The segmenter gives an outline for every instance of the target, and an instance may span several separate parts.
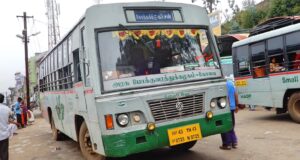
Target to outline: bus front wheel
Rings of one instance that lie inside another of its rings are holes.
[[[193,147],[196,143],[198,141],[192,141],[190,142],[189,142],[173,146],[170,146],[171,149],[178,151],[184,151],[188,150]]]
[[[289,100],[288,103],[288,110],[289,114],[294,121],[298,123],[300,123],[300,92],[297,92],[293,94],[292,95]]]
[[[81,151],[85,159],[90,160],[104,160],[105,158],[105,157],[101,155],[96,153],[93,151],[91,139],[89,133],[87,126],[85,122],[83,122],[80,128],[79,135],[79,143]]]

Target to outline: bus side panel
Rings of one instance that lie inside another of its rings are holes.
[[[238,94],[239,96],[239,103],[242,104],[247,104],[265,106],[273,106],[272,95],[271,93],[270,95],[271,89],[269,82],[269,78],[259,78],[255,79],[249,78],[250,79],[236,80],[238,81],[242,81],[245,83],[242,85],[237,85]]]
[[[280,76],[274,76],[270,75],[270,85],[271,83],[272,92],[269,92],[273,95],[272,96],[274,104],[272,107],[279,108],[283,108],[283,100],[285,92],[287,88],[287,85],[286,84],[282,82],[282,78],[284,77]]]
[[[89,134],[91,135],[92,142],[97,144],[97,145],[96,149],[94,145],[93,146],[94,150],[102,155],[105,155],[102,139],[102,136],[99,121],[97,113],[98,113],[97,109],[96,108],[95,98],[93,93],[93,89],[91,88],[86,88],[85,91],[84,90],[86,100],[87,108],[88,119],[85,121],[88,121],[88,129],[90,130]]]
[[[289,72],[284,72],[286,73],[282,73],[274,75],[275,76],[271,75],[270,81],[272,89],[273,98],[274,102],[274,107],[278,108],[282,108],[283,106],[283,100],[285,93],[288,89],[299,89],[300,83],[299,79],[300,77],[295,73],[290,74]]]
[[[48,118],[48,114],[47,109],[49,106],[51,109],[52,115],[56,128],[68,136],[75,140],[77,139],[76,136],[74,120],[74,112],[73,105],[70,105],[70,103],[68,103],[68,98],[72,97],[71,96],[70,94],[65,94],[70,92],[68,91],[63,91],[58,94],[54,92],[49,92],[45,94],[43,102],[43,117],[44,115],[45,114]],[[44,113],[44,109],[46,112]]]
[[[67,91],[63,99],[63,101],[65,109],[64,114],[64,133],[68,135],[68,136],[76,141],[77,139],[77,137],[75,127],[75,119],[74,121],[76,110],[74,106],[75,93],[74,95],[73,90],[69,90],[71,91]]]
[[[47,94],[50,100],[48,106],[50,106],[52,113],[52,117],[54,121],[55,125],[56,128],[67,135],[69,135],[68,134],[65,129],[65,127],[64,118],[67,117],[63,114],[67,111],[65,111],[64,94],[61,94],[61,92],[58,94],[57,94],[54,92],[50,93],[48,92]]]
[[[45,101],[46,97],[44,93],[40,92],[39,99],[39,104],[41,108],[42,116],[44,118],[50,123],[50,120],[48,115],[47,106],[45,105]]]

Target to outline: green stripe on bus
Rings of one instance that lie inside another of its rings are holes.
[[[153,133],[148,132],[146,129],[144,130],[135,131],[127,133],[124,133],[116,135],[108,135],[102,136],[106,157],[122,157],[136,153],[144,152],[170,145],[169,142],[167,132],[168,129],[174,128],[191,124],[199,123],[202,131],[202,136],[204,137],[228,131],[232,128],[232,124],[231,113],[225,113],[227,114],[218,115],[214,116],[212,120],[208,120],[205,118],[194,120],[182,122],[174,124],[157,127]],[[219,124],[218,126],[215,124]]]

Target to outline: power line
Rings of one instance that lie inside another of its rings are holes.
[[[38,36],[31,37],[34,39],[30,40],[33,42],[35,48],[35,52],[41,52],[40,42],[39,41]],[[37,33],[40,31],[37,31],[35,23],[36,19],[33,19],[31,30],[31,33]]]

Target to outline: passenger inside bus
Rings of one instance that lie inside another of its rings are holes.
[[[270,68],[270,72],[276,72],[283,71],[286,69],[284,67],[280,66],[280,64],[276,62],[276,58],[274,57],[272,58],[271,59]]]
[[[295,53],[295,57],[293,63],[293,69],[300,69],[300,52],[296,52],[298,53]]]
[[[254,67],[254,75],[256,78],[261,77],[265,77],[266,73],[265,72],[265,67],[261,66],[256,66],[258,67]]]

